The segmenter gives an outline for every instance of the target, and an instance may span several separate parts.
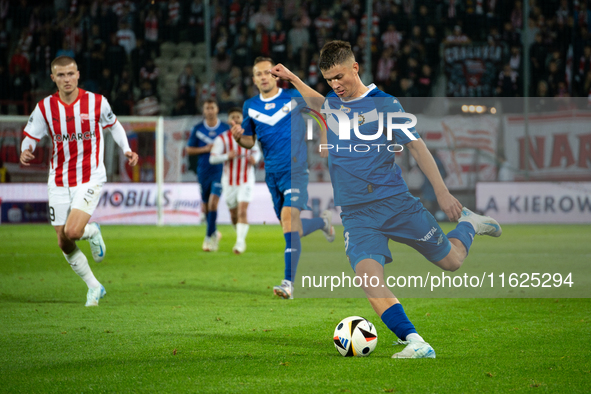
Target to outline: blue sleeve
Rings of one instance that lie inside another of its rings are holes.
[[[386,128],[387,118],[387,114],[395,112],[403,113],[405,112],[403,108],[398,99],[392,96],[388,95],[384,97],[377,97],[374,99],[382,101],[381,105],[378,106],[384,114],[384,123]],[[416,139],[419,139],[420,137],[415,127],[407,129],[414,138],[411,138],[411,136],[406,134],[406,132],[401,129],[394,129],[394,134],[396,143],[401,144],[406,144]],[[392,121],[395,124],[404,124],[411,119],[403,118],[393,118]]]
[[[248,114],[249,105],[249,101],[247,101],[243,106],[243,118],[242,127],[244,131],[243,135],[247,136],[251,136],[255,134],[255,127],[254,122],[250,117]]]
[[[196,134],[197,126],[195,126],[191,131],[187,145],[187,146],[192,147],[198,147],[198,140]]]
[[[220,134],[224,132],[229,130],[230,128],[229,124],[222,122],[220,122],[219,133]]]

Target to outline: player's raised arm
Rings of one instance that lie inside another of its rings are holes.
[[[420,168],[433,186],[439,205],[451,221],[456,221],[461,217],[462,207],[461,203],[449,192],[440,174],[439,170],[435,161],[422,139],[417,139],[406,144],[410,152],[417,162]]]
[[[300,93],[309,107],[319,112],[324,100],[324,96],[319,93],[305,83],[296,75],[283,65],[279,63],[270,69],[270,72],[274,77],[289,81]]]

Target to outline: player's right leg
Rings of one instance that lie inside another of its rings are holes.
[[[55,230],[58,241],[58,245],[62,251],[66,260],[70,265],[74,272],[86,283],[88,288],[87,301],[87,306],[91,306],[98,305],[98,299],[94,302],[89,304],[89,300],[90,295],[96,293],[98,288],[99,298],[105,294],[104,289],[95,277],[89,265],[86,257],[76,245],[75,240],[81,237],[84,233],[84,229],[90,217],[89,214],[78,209],[73,209],[70,213],[71,198],[69,188],[65,187],[53,187],[49,186],[49,210],[51,223]],[[68,228],[68,232],[66,234],[66,228]],[[72,238],[68,237],[68,233]]]
[[[357,263],[355,270],[356,276],[362,278],[362,287],[370,303],[377,314],[391,331],[408,345],[402,351],[394,354],[391,358],[435,358],[435,352],[429,343],[426,342],[417,332],[414,326],[408,318],[402,306],[398,300],[386,285],[384,279],[384,268],[382,264],[372,258],[365,258]],[[379,280],[377,283],[368,281],[367,278],[377,277]],[[383,256],[372,255],[372,256],[383,260]]]
[[[342,216],[343,222],[346,254],[356,275],[362,279],[362,287],[371,305],[389,329],[399,338],[403,341],[408,341],[409,345],[401,352],[395,354],[393,358],[435,358],[435,353],[430,345],[424,341],[406,315],[402,306],[387,286],[384,280],[384,264],[391,262],[392,258],[388,245],[389,239],[387,229],[391,222],[393,210],[398,208],[389,201],[383,200],[378,203],[366,205],[360,208],[343,208]],[[370,280],[372,276],[378,277],[378,284]]]
[[[209,224],[208,209],[209,198],[210,194],[211,182],[207,182],[204,180],[200,179],[201,193],[201,198],[202,210],[204,217],[206,221],[206,235],[203,242],[202,246],[202,250],[208,252],[211,250],[211,239],[208,233]]]

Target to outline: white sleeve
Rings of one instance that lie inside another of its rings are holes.
[[[259,145],[259,143],[255,142],[254,146],[251,149],[251,154],[254,158],[255,159],[255,163],[259,163],[261,159],[261,153]]]
[[[109,103],[107,99],[103,95],[101,103],[100,115],[100,119],[99,124],[104,128],[109,128],[114,125],[117,121],[117,119],[113,112]]]
[[[219,164],[224,162],[228,160],[228,154],[224,153],[224,145],[221,137],[216,137],[213,142],[213,145],[210,154],[209,160],[210,164]]]
[[[110,127],[111,134],[114,140],[124,153],[131,151],[125,130],[118,120],[116,120],[114,125]]]
[[[43,115],[38,104],[34,110],[30,117],[26,126],[24,129],[23,133],[25,137],[21,145],[21,152],[29,148],[31,145],[34,151],[38,142],[46,135],[47,135],[48,127]]]
[[[103,129],[107,129],[110,128],[111,134],[114,140],[124,153],[132,150],[131,149],[128,142],[127,137],[125,130],[116,117],[113,112],[107,99],[103,96],[101,101],[100,120],[99,122]]]

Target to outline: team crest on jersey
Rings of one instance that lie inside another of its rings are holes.
[[[343,105],[342,104],[339,110],[345,113],[350,113],[351,109],[351,108],[346,107]]]
[[[285,105],[282,107],[282,111],[285,113],[288,113],[290,110],[289,105],[285,104],[287,105]]]
[[[80,117],[81,117],[81,121],[89,121],[89,114],[81,114]]]
[[[264,108],[265,110],[269,110],[275,108],[276,104],[274,103],[266,103]]]
[[[359,114],[358,117],[358,123],[359,125],[363,125],[365,122],[365,116],[364,118],[363,114]]]

